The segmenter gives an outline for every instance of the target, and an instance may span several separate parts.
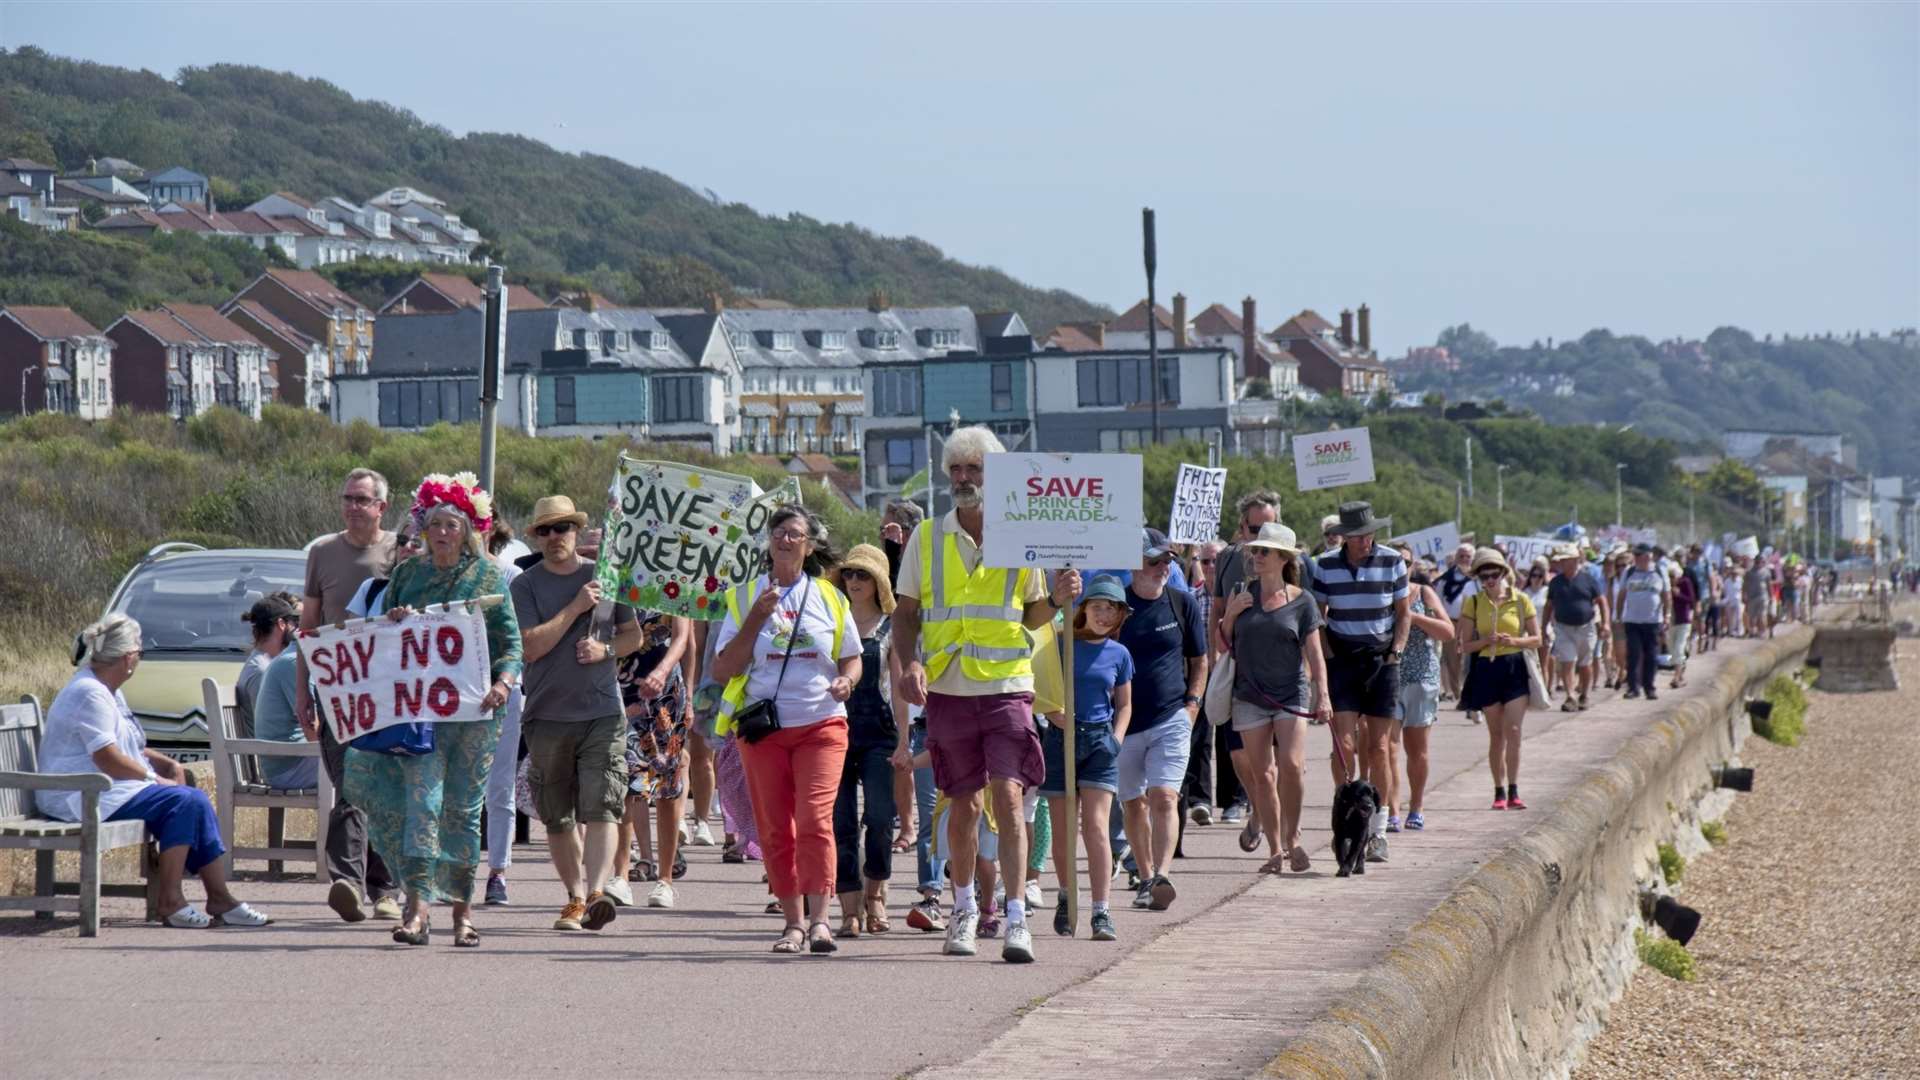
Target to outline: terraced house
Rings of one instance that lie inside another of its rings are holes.
[[[375,314],[318,274],[305,270],[269,269],[237,293],[224,307],[242,300],[253,300],[304,334],[324,344],[333,376],[366,373],[373,354]]]
[[[0,309],[0,401],[9,401],[14,416],[42,412],[64,413],[88,420],[106,419],[113,412],[113,341],[69,308],[16,305]]]

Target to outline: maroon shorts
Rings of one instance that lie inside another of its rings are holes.
[[[930,693],[925,710],[928,748],[936,787],[950,797],[966,796],[985,788],[989,779],[1016,779],[1031,789],[1038,786],[1046,777],[1043,750],[1032,720],[1032,693],[965,696]]]

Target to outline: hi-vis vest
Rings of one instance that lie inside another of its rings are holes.
[[[921,646],[929,684],[936,682],[956,657],[970,680],[991,681],[1032,677],[1034,641],[1023,623],[1026,575],[1032,571],[989,568],[982,563],[969,575],[961,558],[957,537],[944,532],[941,518],[933,518],[929,542],[921,544]]]
[[[837,663],[843,642],[843,628],[849,601],[825,578],[815,577],[812,584],[823,598],[833,624],[830,658]],[[719,706],[716,712],[715,729],[717,736],[725,737],[733,732],[733,717],[746,700],[749,671],[731,679],[724,688]],[[743,627],[743,611],[751,608],[760,578],[756,578],[727,592],[728,611],[737,628]],[[803,610],[796,619],[796,632],[800,619],[805,615]]]

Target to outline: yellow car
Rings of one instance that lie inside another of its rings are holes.
[[[122,691],[153,747],[182,761],[205,761],[209,756],[201,680],[207,676],[231,685],[252,647],[251,628],[243,619],[254,603],[269,593],[283,590],[298,598],[303,594],[306,557],[303,551],[272,549],[206,549],[194,544],[174,542],[156,546],[122,579],[107,607],[107,613],[125,612],[139,622],[142,630],[142,662]],[[79,662],[81,650],[76,640],[75,663]]]

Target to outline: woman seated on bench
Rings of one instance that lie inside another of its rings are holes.
[[[191,783],[179,762],[145,747],[145,737],[120,691],[138,666],[142,653],[140,624],[124,614],[113,614],[86,629],[82,636],[88,662],[55,697],[47,713],[39,763],[42,773],[105,773],[114,783],[98,802],[102,820],[143,820],[160,848],[156,885],[168,926],[199,929],[215,924],[250,927],[267,925],[271,919],[232,896],[220,858],[225,853],[211,799]],[[82,803],[80,792],[41,791],[35,796],[40,813],[57,820],[79,821]],[[182,888],[183,870],[200,876],[209,899],[205,913],[188,902]]]

